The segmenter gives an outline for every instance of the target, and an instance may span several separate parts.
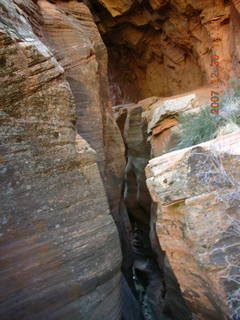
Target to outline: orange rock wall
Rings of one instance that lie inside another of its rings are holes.
[[[221,0],[198,1],[168,0],[164,1],[150,1],[139,4],[135,3],[127,12],[117,17],[111,16],[112,9],[96,11],[98,15],[97,24],[109,49],[110,63],[110,74],[112,94],[115,103],[130,102],[151,96],[168,96],[197,88],[210,83],[213,78],[212,73],[217,71],[219,75],[219,85],[224,85],[231,78],[239,74],[239,1],[228,2]],[[211,66],[212,58],[216,53],[219,57],[218,71]]]
[[[0,319],[54,319],[63,320],[70,319],[95,320],[100,319],[117,320],[121,319],[120,284],[122,259],[118,233],[110,212],[114,216],[121,227],[125,217],[119,215],[122,177],[124,172],[124,146],[111,112],[107,78],[107,53],[90,13],[85,5],[76,1],[51,3],[43,0],[38,1],[24,0],[9,1],[3,0],[0,6],[0,143],[0,282]]]

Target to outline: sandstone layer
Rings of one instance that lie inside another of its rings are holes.
[[[163,249],[166,253],[172,268],[177,278],[184,296],[197,319],[201,320],[212,319],[239,319],[239,274],[240,270],[239,241],[240,220],[239,209],[239,192],[240,132],[237,131],[229,135],[189,148],[169,153],[151,160],[146,170],[147,182],[153,201],[157,203],[157,234]]]
[[[204,87],[197,90],[187,92],[183,94],[176,95],[168,98],[161,97],[151,97],[140,101],[136,103],[118,105],[113,108],[116,120],[122,134],[126,147],[128,160],[126,170],[130,174],[131,168],[139,168],[134,170],[139,172],[136,175],[145,175],[142,171],[145,167],[147,162],[150,158],[156,157],[167,153],[176,146],[181,129],[177,119],[179,115],[189,112],[194,113],[199,112],[201,107],[209,102],[211,94],[212,87]],[[125,181],[128,179],[125,173]],[[139,198],[145,198],[142,194]],[[138,177],[137,180],[143,179]],[[134,201],[130,201],[132,205]],[[143,219],[144,214],[141,214]]]
[[[133,244],[134,262],[133,266],[138,281],[143,285],[145,292],[139,300],[151,310],[148,311],[153,319],[192,320],[191,313],[186,306],[175,278],[160,246],[156,233],[155,209],[152,205],[152,201],[146,186],[146,178],[144,170],[151,156],[156,152],[154,143],[149,138],[149,133],[158,127],[158,133],[154,137],[156,141],[161,141],[165,131],[168,127],[160,130],[159,124],[162,120],[161,116],[166,117],[166,120],[175,119],[170,117],[191,107],[195,104],[197,105],[197,95],[190,94],[182,97],[176,97],[172,99],[162,99],[154,97],[141,101],[136,104],[128,104],[115,106],[114,110],[117,123],[121,131],[126,147],[127,166],[125,170],[124,187],[124,198],[133,228]],[[175,120],[169,128],[177,126],[178,122]]]
[[[143,107],[133,104],[131,105],[124,105],[115,107],[116,120],[121,130],[126,147],[126,151],[127,163],[125,171],[124,186],[125,184],[124,193],[124,198],[130,217],[134,218],[139,224],[148,225],[149,223],[150,215],[151,199],[148,192],[145,181],[145,174],[144,170],[150,158],[150,145],[147,141],[147,122],[142,117]]]
[[[112,143],[120,143],[116,153],[121,157],[121,138],[110,134],[117,132],[115,124],[104,110],[104,106],[95,104],[105,87],[98,78],[93,78],[90,86],[97,87],[97,97],[81,84],[74,72],[70,73],[68,67],[81,64],[77,70],[80,74],[85,74],[85,79],[91,81],[92,73],[101,73],[101,68],[93,52],[93,46],[89,39],[92,31],[89,12],[86,7],[76,2],[65,8],[64,2],[58,5],[63,8],[58,12],[55,7],[50,7],[45,19],[50,18],[53,10],[62,28],[56,32],[64,38],[67,32],[70,41],[69,48],[63,43],[65,51],[57,50],[56,57],[61,56],[61,65],[55,58],[53,54],[43,43],[43,34],[40,10],[36,3],[30,0],[18,0],[11,2],[3,0],[0,7],[0,29],[1,71],[0,113],[1,125],[0,170],[1,177],[0,198],[1,217],[0,234],[0,262],[1,274],[0,279],[1,319],[67,319],[96,320],[100,319],[117,320],[121,318],[120,293],[120,276],[121,254],[118,234],[110,213],[108,201],[97,163],[104,175],[106,157],[110,160],[111,172],[115,172],[116,189],[119,189],[118,173],[122,165],[121,160],[116,166],[111,159],[114,159],[114,151],[103,153],[103,143],[109,149]],[[75,35],[84,35],[84,23],[90,27],[90,34],[80,37],[85,44],[81,52],[73,48]],[[78,129],[84,122],[78,118],[84,117],[91,107],[97,109],[90,111],[87,125],[95,127],[90,136],[91,127]],[[80,8],[83,19],[83,25],[77,26]],[[103,48],[100,43],[98,53],[100,61]],[[42,11],[46,1],[40,1]],[[61,20],[63,14],[68,14],[68,18]],[[69,21],[76,25],[69,29]],[[120,197],[120,191],[116,191],[116,198]],[[94,135],[98,138],[93,146]],[[69,83],[64,79],[71,76]],[[108,143],[103,137],[108,137]],[[107,122],[108,129],[104,129]],[[78,105],[81,101],[81,110]]]
[[[206,85],[214,81],[220,86],[225,85],[228,79],[239,75],[239,59],[240,55],[239,40],[239,16],[239,1],[207,0],[163,0],[133,1],[126,11],[125,5],[126,1],[122,1],[122,7],[118,11],[118,16],[115,15],[114,4],[118,5],[119,1],[102,1],[98,3],[104,2],[105,7],[98,6],[94,3],[91,8],[96,17],[96,22],[108,48],[110,60],[109,64],[112,96],[115,104],[138,101],[151,96],[169,96],[195,89],[201,86]],[[212,63],[217,55],[218,64]]]
[[[151,157],[156,157],[169,152],[175,148],[180,136],[181,130],[178,119],[179,116],[188,113],[198,113],[201,109],[202,106],[208,104],[211,96],[212,87],[204,87],[197,90],[191,91],[184,94],[177,95],[167,98],[153,98],[140,101],[139,104],[144,106],[144,110],[143,117],[148,124],[147,128],[148,134],[148,139],[151,144]]]
[[[38,1],[43,21],[43,31],[46,44],[51,48],[54,55],[64,69],[66,78],[70,85],[73,94],[77,109],[77,131],[91,146],[97,152],[97,160],[100,170],[109,198],[111,209],[115,218],[118,219],[118,214],[121,191],[121,185],[125,166],[124,151],[124,145],[118,128],[113,118],[108,88],[107,67],[107,51],[96,26],[93,21],[92,16],[88,8],[85,4],[74,1],[56,1],[56,3],[52,3],[46,0]],[[115,190],[111,189],[114,183]]]
[[[38,3],[42,18],[44,38],[45,43],[51,48],[54,55],[64,69],[66,78],[70,85],[74,98],[77,110],[76,127],[77,131],[90,145],[96,152],[96,157],[97,161],[108,198],[111,213],[117,225],[121,239],[124,257],[123,262],[123,271],[128,278],[131,273],[131,247],[129,239],[130,235],[130,226],[128,217],[125,206],[122,200],[122,186],[125,168],[124,145],[119,129],[113,117],[109,93],[109,89],[107,69],[107,51],[92,17],[91,13],[86,5],[77,1],[56,1],[52,3],[46,0],[40,0]]]

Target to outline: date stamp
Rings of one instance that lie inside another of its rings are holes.
[[[210,97],[211,103],[211,112],[214,113],[218,114],[219,113],[220,105],[220,95],[219,90],[218,92],[220,82],[219,67],[219,57],[217,54],[213,54],[211,61],[212,72],[211,73],[211,84],[213,85],[214,89],[215,90],[211,90],[211,99]]]
[[[220,58],[218,54],[216,53],[216,49],[221,46],[221,39],[219,26],[220,25],[216,24],[213,28],[213,33],[212,38],[213,36],[213,42],[212,47],[213,45],[213,51],[211,59],[211,77],[210,81],[213,88],[213,90],[211,90],[210,105],[211,103],[211,112],[214,113],[218,114],[220,109],[220,88],[221,82],[219,68],[220,70]]]

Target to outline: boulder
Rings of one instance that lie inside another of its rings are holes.
[[[240,176],[238,168],[240,163],[240,130],[230,134],[199,145],[165,154],[160,157],[152,159],[146,169],[147,184],[153,200],[158,205],[156,226],[158,238],[179,283],[184,297],[197,319],[202,320],[209,319],[239,319],[239,274],[240,270],[239,241],[240,220],[239,203],[239,188]]]

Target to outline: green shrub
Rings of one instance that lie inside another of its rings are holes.
[[[180,115],[177,118],[180,123],[182,128],[179,141],[175,149],[180,149],[188,147],[213,139],[220,124],[223,120],[218,116],[212,113],[209,106],[204,106],[200,112],[196,114],[188,113]]]
[[[192,113],[188,112],[177,117],[181,126],[181,131],[179,140],[174,150],[180,149],[188,147],[213,139],[217,136],[218,130],[228,124],[235,124],[240,127],[240,79],[233,79],[229,81],[230,87],[226,89],[224,93],[220,98],[220,107],[219,114],[211,113],[211,109],[210,105],[203,106],[199,113]]]
[[[240,112],[238,113],[236,113],[232,114],[230,118],[232,122],[236,124],[240,127]]]
[[[236,78],[234,78],[230,80],[229,83],[230,86],[232,90],[232,94],[237,98],[240,98],[240,80]]]

